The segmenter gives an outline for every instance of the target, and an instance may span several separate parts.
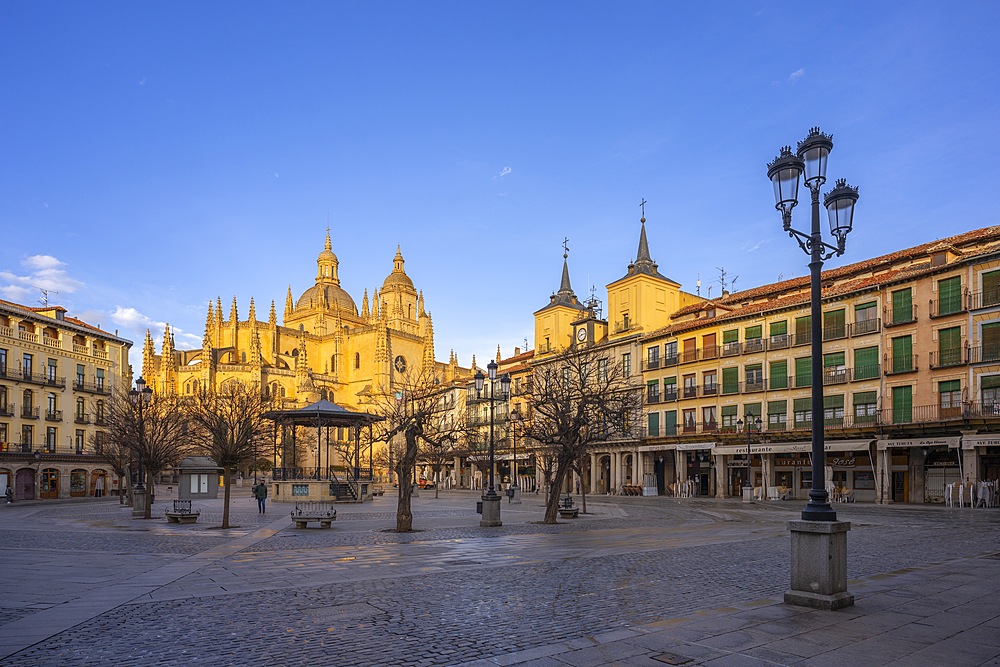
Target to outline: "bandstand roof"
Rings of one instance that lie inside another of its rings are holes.
[[[270,411],[263,416],[271,421],[304,426],[312,426],[319,425],[324,426],[339,427],[362,426],[385,420],[382,417],[365,412],[354,412],[324,399],[302,408]]]

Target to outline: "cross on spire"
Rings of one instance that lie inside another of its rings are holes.
[[[568,241],[569,241],[568,237],[564,237],[563,245],[564,253],[564,258],[565,260],[568,256],[568,252],[569,250],[568,245]]]
[[[643,220],[645,216],[644,213],[644,207],[647,202],[643,197],[640,202],[641,212],[641,213]]]

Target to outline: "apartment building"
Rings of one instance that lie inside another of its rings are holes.
[[[127,358],[132,342],[68,315],[64,308],[57,306],[35,308],[0,300],[0,488],[13,487],[16,499],[81,497],[108,493],[114,490],[117,481],[99,455],[103,433],[106,400],[121,383],[129,385],[131,372]]]

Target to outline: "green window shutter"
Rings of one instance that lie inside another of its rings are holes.
[[[983,324],[981,328],[982,361],[995,361],[1000,360],[1000,322],[997,323]]]
[[[762,404],[758,402],[759,403],[752,403],[744,404],[744,414],[753,417],[760,417],[762,414],[761,410],[762,408]]]
[[[774,322],[770,323],[769,328],[769,335],[773,337],[787,335],[787,320],[781,320],[783,321]]]
[[[738,412],[738,406],[734,405],[729,406],[721,406],[721,414],[723,418],[736,416]]]
[[[824,354],[823,363],[824,367],[837,367],[845,365],[845,352],[837,352],[833,353]]]
[[[855,305],[855,311],[856,315],[859,313],[865,313],[864,317],[867,317],[868,313],[865,311],[871,310],[875,310],[877,303],[873,301]]]
[[[952,380],[950,381],[943,381],[938,384],[939,393],[943,394],[950,392],[957,392],[961,391],[961,380]]]
[[[788,386],[788,379],[787,360],[776,361],[771,362],[769,368],[769,389],[786,389]]]
[[[648,435],[651,437],[655,437],[659,435],[659,412],[652,412],[648,414]]]
[[[962,360],[961,333],[961,326],[957,327],[952,327],[938,331],[939,345],[939,365],[943,366],[960,364]]]
[[[828,396],[824,396],[824,409],[843,408],[844,404],[844,395],[832,395]]]
[[[725,394],[737,393],[739,384],[738,367],[722,368],[722,392]]]
[[[747,340],[754,339],[760,339],[762,336],[762,325],[757,325],[755,326],[747,327],[745,331],[745,337]]]
[[[853,396],[853,405],[862,405],[875,404],[877,401],[877,392],[873,391],[868,391],[864,392],[856,392]]]
[[[795,359],[795,386],[800,387],[811,386],[811,357],[802,357]]]
[[[767,406],[767,410],[769,415],[776,414],[785,414],[787,407],[787,401],[783,400],[778,401],[768,401]]]
[[[801,398],[793,400],[793,418],[796,427],[801,428],[811,425],[811,398]]]
[[[831,311],[824,313],[824,338],[843,338],[846,334],[845,324],[846,320],[845,315],[845,310],[841,310]]]
[[[983,291],[982,298],[982,306],[990,306],[1000,304],[1000,270],[989,271],[982,274],[982,287]]]
[[[907,322],[913,320],[912,299],[912,292],[910,288],[906,288],[892,292],[892,320],[894,323]]]
[[[664,414],[665,419],[664,430],[664,435],[671,436],[677,434],[677,415],[676,411],[666,411]]]
[[[982,376],[980,382],[981,389],[991,389],[1000,388],[1000,375],[991,375],[989,376]]]
[[[957,276],[950,278],[938,281],[938,285],[939,305],[938,314],[943,315],[958,312],[962,309],[961,296],[961,276]]]
[[[737,342],[739,333],[737,329],[731,329],[723,332],[722,340],[723,344],[732,343]]]
[[[800,344],[811,341],[811,316],[803,316],[795,319],[795,343]]]
[[[860,425],[875,423],[877,416],[877,392],[873,391],[857,392],[853,394],[854,416],[854,423]]]
[[[879,374],[879,351],[877,345],[873,347],[854,349],[854,379],[857,380],[877,378]]]
[[[912,340],[911,336],[902,336],[892,339],[892,353],[893,357],[892,364],[892,369],[895,373],[908,371],[913,369],[912,350]]]
[[[912,421],[912,386],[893,387],[892,392],[893,414],[892,423],[908,423]]]

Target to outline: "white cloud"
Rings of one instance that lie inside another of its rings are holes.
[[[21,264],[29,270],[25,275],[9,270],[0,271],[0,284],[0,294],[11,300],[22,302],[44,289],[51,295],[73,293],[84,287],[84,283],[71,277],[64,268],[65,263],[50,255],[32,255],[23,260]]]
[[[791,73],[788,77],[788,82],[792,84],[798,83],[796,82],[805,75],[805,68],[801,68]]]
[[[116,305],[115,309],[110,315],[112,322],[122,329],[129,330],[137,341],[145,337],[145,331],[149,330],[153,336],[157,350],[162,347],[162,339],[167,323],[153,319],[134,308]],[[201,336],[189,333],[178,327],[171,325],[171,332],[174,337],[175,344],[181,349],[189,349],[201,346],[202,342]]]
[[[512,169],[508,166],[506,166],[501,169],[499,173],[493,177],[493,181],[498,181],[508,174],[512,173]]]
[[[755,251],[762,247],[762,246],[770,241],[767,239],[763,239],[747,247],[746,248],[746,252],[750,253]]]
[[[111,314],[111,318],[114,323],[122,327],[132,329],[141,329],[146,328],[163,330],[167,323],[155,320],[141,313],[134,308],[116,305],[115,309]]]

